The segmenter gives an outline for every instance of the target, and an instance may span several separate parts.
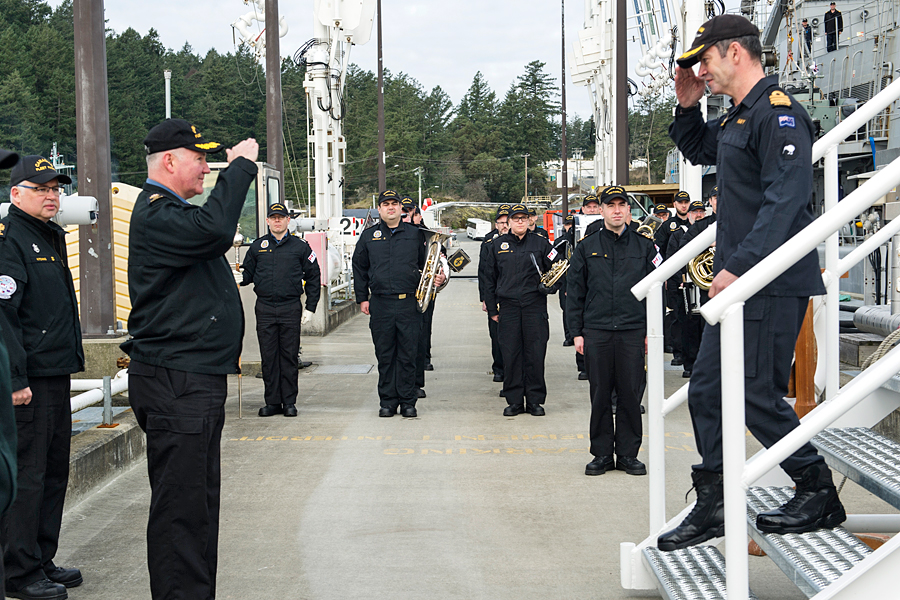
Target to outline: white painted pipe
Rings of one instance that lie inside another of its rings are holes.
[[[103,379],[76,379],[74,378],[70,380],[70,391],[74,392],[81,391],[86,391],[94,389],[102,389],[103,385]],[[122,369],[113,376],[113,381],[118,378],[127,376],[127,369]]]
[[[839,276],[847,272],[859,262],[875,251],[875,249],[888,242],[896,234],[900,231],[900,218],[891,221],[885,226],[866,240],[851,252],[843,257],[837,264],[835,275]]]
[[[668,398],[663,405],[663,414],[667,415],[669,414],[688,399],[689,383],[686,383]]]
[[[846,521],[841,526],[853,533],[870,533],[893,534],[900,532],[900,514],[849,514]]]
[[[77,412],[93,404],[103,401],[103,389],[91,389],[70,399],[71,409],[72,414]],[[128,390],[128,378],[127,373],[119,378],[118,374],[111,382],[111,394],[115,396]]]
[[[665,282],[689,262],[693,258],[709,247],[715,241],[716,233],[716,223],[705,230],[693,240],[674,255],[663,262],[660,266],[631,288],[632,294],[639,300],[646,298],[652,285],[658,282]]]
[[[647,299],[647,342],[648,346],[647,367],[649,454],[649,523],[651,536],[658,532],[666,522],[665,503],[666,488],[665,483],[665,425],[663,409],[664,395],[664,361],[663,286],[661,282],[655,282]]]

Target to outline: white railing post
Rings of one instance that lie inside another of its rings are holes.
[[[833,275],[826,280],[826,367],[825,399],[830,400],[839,392],[840,359],[839,354],[839,279],[842,274],[836,271],[839,260],[839,229],[826,238],[825,255],[825,270]],[[838,165],[838,146],[833,146],[825,152],[824,163],[825,212],[830,211],[838,205],[839,176]]]
[[[665,507],[665,427],[663,411],[664,393],[664,354],[663,283],[657,281],[651,287],[646,300],[648,349],[647,358],[648,421],[649,445],[649,497],[650,511],[649,518],[650,536],[659,534],[666,522]]]
[[[738,302],[728,308],[723,317],[720,328],[721,362],[721,389],[725,528],[726,590],[728,600],[748,600],[749,590],[746,489],[742,483],[744,466],[746,460],[744,358],[743,302]]]

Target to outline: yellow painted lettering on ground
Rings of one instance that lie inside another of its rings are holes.
[[[492,437],[491,435],[491,439],[495,441],[507,441],[509,436],[503,435],[493,435]]]
[[[482,449],[471,448],[470,450],[475,453],[478,454],[488,454],[493,453],[491,449],[482,450]]]
[[[426,454],[444,454],[444,451],[437,449],[429,449],[425,448],[427,449],[422,449],[421,454],[425,455]],[[452,451],[448,449],[446,453],[451,455]]]
[[[430,436],[428,435],[424,435],[422,439],[423,441],[427,441],[430,440]]]
[[[456,441],[460,441],[464,439],[468,440],[477,441],[484,441],[485,439],[484,435],[472,436],[455,435],[455,439]]]
[[[683,437],[687,437],[692,438],[693,436],[691,433],[687,432],[666,432],[664,437],[676,438]]]
[[[302,440],[306,439],[301,436],[295,436],[290,439],[293,441],[304,441]]]
[[[389,455],[404,455],[413,454],[414,450],[410,448],[389,448],[384,450],[384,454]]]
[[[533,450],[531,449],[525,449],[507,448],[506,451],[507,454],[533,454]]]
[[[383,439],[382,436],[368,437],[370,436],[360,436],[359,435],[358,440],[365,440],[380,441]]]
[[[540,452],[544,452],[554,454],[558,454],[566,451],[568,449],[566,448],[551,449],[543,448],[536,449]]]

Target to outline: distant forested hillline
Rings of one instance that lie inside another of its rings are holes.
[[[560,113],[558,83],[539,60],[523,64],[523,71],[500,100],[479,71],[466,94],[456,106],[440,86],[428,91],[410,75],[385,70],[385,108],[388,187],[411,194],[418,189],[417,167],[423,167],[423,195],[497,201],[517,200],[525,193],[525,158],[528,154],[528,194],[543,195],[551,192],[542,164],[560,157]],[[172,114],[196,124],[207,138],[230,145],[250,135],[266,146],[265,72],[250,54],[242,50],[222,55],[214,49],[201,56],[187,43],[177,51],[165,48],[153,28],[145,36],[130,28],[121,33],[107,32],[108,87],[114,180],[140,186],[147,174],[142,141],[148,129],[165,118],[164,69],[172,70]],[[76,164],[73,6],[67,0],[54,9],[41,0],[0,0],[0,146],[23,153],[48,155],[54,142],[69,164]],[[351,64],[346,78],[344,132],[348,146],[343,188],[347,204],[367,199],[376,191],[377,120],[376,75]],[[305,69],[286,58],[282,64],[285,152],[285,189],[288,199],[305,206],[307,195],[307,111],[303,83]],[[651,126],[631,152],[642,159],[662,152],[662,169],[667,148],[658,134],[669,120],[658,100],[650,108],[656,112],[656,125],[647,114]],[[583,148],[586,159],[594,155],[594,120],[568,119],[567,148]]]

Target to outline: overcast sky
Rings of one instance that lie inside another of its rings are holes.
[[[500,100],[528,62],[539,60],[546,63],[546,71],[558,79],[561,72],[561,1],[469,0],[383,0],[384,65],[394,73],[403,72],[420,82],[427,91],[440,84],[456,105],[468,89],[476,72],[481,70]],[[105,0],[107,26],[119,34],[131,26],[143,36],[154,27],[166,48],[179,49],[187,42],[201,55],[212,48],[223,54],[234,50],[231,22],[253,9],[240,0]],[[281,0],[279,9],[287,21],[289,32],[281,41],[281,55],[290,56],[313,35],[314,0]],[[567,72],[572,62],[572,46],[584,24],[584,0],[570,0],[566,5]],[[586,88],[573,85],[567,74],[567,103],[569,115],[577,114],[586,120],[592,114]],[[377,64],[376,36],[373,26],[372,39],[368,44],[353,47],[350,60],[366,70],[375,71]],[[62,0],[48,0],[55,7]],[[634,57],[628,61],[633,70]],[[726,0],[729,6],[738,0]]]

